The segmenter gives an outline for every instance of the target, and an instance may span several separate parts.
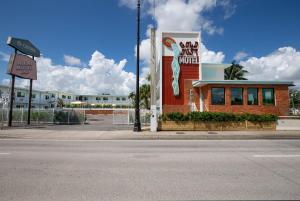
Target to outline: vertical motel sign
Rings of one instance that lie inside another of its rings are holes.
[[[8,67],[7,73],[11,75],[12,77],[11,87],[10,106],[8,124],[10,128],[12,125],[12,117],[13,109],[14,95],[15,76],[25,79],[29,79],[30,81],[29,101],[28,104],[28,114],[27,123],[29,126],[30,122],[31,101],[32,97],[32,84],[33,80],[37,80],[37,71],[36,62],[33,57],[40,57],[40,51],[28,40],[10,37],[9,36],[6,44],[14,48],[14,53],[11,54],[9,62]],[[18,51],[22,53],[21,55]]]

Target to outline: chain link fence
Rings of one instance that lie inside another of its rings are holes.
[[[113,124],[127,125],[134,124],[135,116],[135,110],[133,109],[114,109],[113,112]],[[141,111],[140,109],[140,120],[142,125],[150,125],[150,120],[151,114],[150,110],[146,110],[142,109]]]
[[[61,109],[34,109],[34,107],[31,111],[31,116],[30,120],[32,125],[51,124],[65,124],[69,125],[74,124],[82,124],[86,121],[85,111],[83,110]],[[26,108],[15,108],[13,111],[12,117],[12,121],[13,125],[23,125],[27,124],[28,113],[28,109]],[[4,108],[0,109],[0,118],[2,127],[7,125],[8,120],[9,110],[8,108]]]

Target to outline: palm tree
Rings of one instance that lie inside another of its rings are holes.
[[[140,88],[140,96],[141,102],[143,107],[147,109],[150,109],[150,85],[148,84],[143,84]]]
[[[296,108],[300,107],[300,91],[299,91],[296,89],[290,89],[289,91],[290,107],[292,108]]]
[[[144,85],[140,86],[140,106],[147,109],[150,109],[150,84],[142,84]],[[131,101],[133,106],[135,106],[135,94],[136,93],[132,92],[128,95],[128,97]],[[150,82],[150,73],[146,78],[147,81]]]
[[[224,70],[224,79],[227,80],[246,80],[248,79],[244,77],[247,72],[248,74],[248,71],[243,69],[245,68],[241,65],[236,63],[236,61],[232,61],[232,65]]]
[[[130,92],[128,96],[129,99],[131,100],[133,108],[135,105],[135,96],[136,96],[134,92]]]

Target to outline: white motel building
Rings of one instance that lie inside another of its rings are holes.
[[[82,105],[100,105],[125,106],[131,106],[131,102],[128,96],[120,95],[101,94],[97,95],[88,95],[76,94],[65,92],[54,91],[50,91],[32,90],[32,108],[48,109],[49,108],[56,108],[58,99],[62,99],[65,104],[78,103],[82,103]],[[28,108],[29,96],[29,89],[19,87],[15,87],[15,93],[14,108]],[[0,85],[0,96],[2,100],[1,107],[4,99],[8,100],[10,96],[10,87],[5,85]]]

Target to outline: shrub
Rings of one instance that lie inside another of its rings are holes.
[[[183,114],[184,113],[176,112],[171,112],[173,113],[168,113],[164,115],[163,116],[162,118],[165,122],[166,120],[175,121],[188,121],[189,119],[189,117],[188,116]]]
[[[260,115],[254,114],[239,114],[235,113],[215,112],[190,112],[186,115],[182,113],[178,112],[174,112],[170,113],[164,114],[160,117],[160,120],[165,121],[188,121],[188,120],[196,122],[200,121],[209,122],[207,121],[220,122],[230,122],[228,121],[234,122],[238,122],[247,120],[253,122],[266,122],[275,121],[279,118],[275,115],[267,114]]]

